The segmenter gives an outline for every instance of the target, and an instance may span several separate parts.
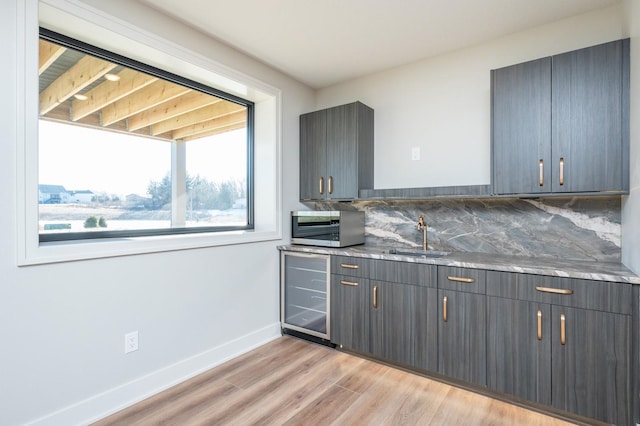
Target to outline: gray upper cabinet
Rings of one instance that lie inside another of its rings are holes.
[[[552,72],[553,113],[552,118],[552,166],[557,172],[552,181],[552,192],[576,192],[628,190],[628,102],[629,40],[622,40],[575,51],[553,57]]]
[[[495,70],[492,74],[493,97],[492,102],[492,126],[493,176],[494,192],[501,194],[551,192],[551,57]]]
[[[606,191],[625,194],[629,187],[629,39],[599,45],[492,71],[492,185],[494,194],[594,193]]]
[[[300,200],[324,200],[328,199],[341,200],[357,199],[360,189],[373,189],[374,164],[373,159],[374,145],[373,120],[374,114],[373,109],[359,102],[344,105],[301,115],[300,120]]]

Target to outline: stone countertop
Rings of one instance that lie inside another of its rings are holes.
[[[281,250],[307,253],[337,255],[428,264],[500,271],[582,279],[635,284],[640,285],[640,277],[620,263],[528,257],[512,256],[482,253],[452,252],[442,257],[432,258],[388,253],[390,249],[404,250],[398,247],[383,247],[357,246],[341,248],[334,248],[298,245],[288,245],[277,247]],[[416,249],[408,248],[405,251],[416,252]]]

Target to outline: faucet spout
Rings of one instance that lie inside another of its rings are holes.
[[[423,232],[423,250],[427,251],[428,247],[427,234],[427,230],[428,228],[425,220],[424,215],[420,215],[419,217],[417,226],[418,230]]]

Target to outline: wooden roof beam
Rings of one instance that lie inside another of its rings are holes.
[[[53,64],[57,58],[61,56],[66,50],[66,48],[52,43],[45,40],[39,39],[39,75],[41,74]]]
[[[108,126],[121,120],[132,116],[148,109],[153,108],[161,103],[185,94],[191,90],[183,86],[162,80],[159,80],[126,97],[108,105],[102,109],[102,122],[103,126]]]
[[[218,128],[205,132],[182,138],[181,140],[185,142],[200,139],[211,136],[228,132],[246,127],[246,123],[242,122],[237,123],[229,125]]]
[[[212,131],[226,126],[242,124],[246,123],[247,114],[245,110],[241,111],[219,117],[178,129],[174,131],[172,135],[173,139],[180,140],[201,133]]]
[[[77,121],[103,108],[109,104],[119,100],[141,89],[158,80],[158,78],[136,71],[129,69],[124,69],[117,75],[121,78],[117,81],[105,81],[88,92],[83,94],[89,99],[84,100],[72,99],[71,117],[72,121]]]
[[[116,65],[88,55],[82,58],[74,65],[48,86],[40,95],[40,114],[44,115],[66,100],[116,67]]]
[[[202,107],[214,104],[223,101],[211,95],[192,90],[191,92],[174,99],[170,100],[159,105],[154,108],[135,115],[129,118],[128,123],[129,129],[133,131],[146,126],[150,126],[159,122],[170,119],[183,114],[191,112]]]
[[[168,131],[184,128],[198,123],[216,118],[225,115],[246,110],[245,106],[226,101],[208,106],[158,123],[152,126],[151,134],[156,135],[164,133]]]

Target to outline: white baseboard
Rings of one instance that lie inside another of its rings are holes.
[[[275,323],[230,341],[137,379],[86,399],[35,420],[27,424],[36,426],[81,425],[86,425],[99,420],[186,380],[277,338],[281,335],[280,323]]]

